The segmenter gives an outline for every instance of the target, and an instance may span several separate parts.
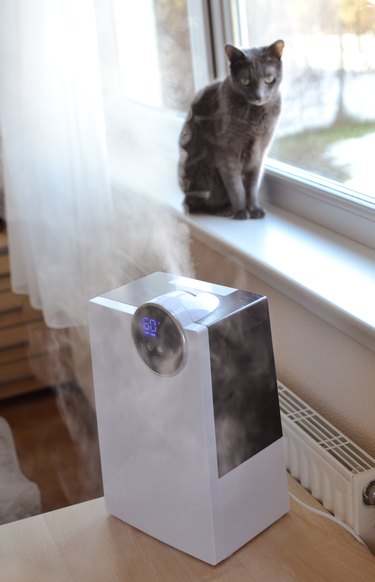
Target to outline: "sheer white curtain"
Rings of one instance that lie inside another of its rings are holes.
[[[93,0],[0,0],[0,60],[0,108],[8,233],[10,248],[12,287],[15,292],[28,293],[34,306],[42,309],[47,323],[53,327],[75,325],[86,321],[87,299],[103,289],[108,273],[113,274],[114,265],[113,228],[113,208],[108,176],[94,6]]]
[[[87,299],[144,272],[163,270],[188,273],[187,231],[174,219],[151,207],[133,194],[113,197],[110,187],[105,142],[105,131],[94,0],[0,0],[0,110],[8,232],[10,247],[12,288],[16,292],[29,293],[32,305],[42,309],[47,324],[52,327],[63,327],[86,323]],[[145,172],[145,159],[135,159],[131,169],[141,177]],[[137,265],[129,271],[128,264]]]

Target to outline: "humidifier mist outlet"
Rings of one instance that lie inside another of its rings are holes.
[[[289,505],[280,416],[267,299],[256,294],[163,273],[154,273],[94,299],[90,303],[90,332],[96,404],[105,501],[109,512],[131,525],[174,547],[211,564],[216,564],[227,557],[287,512]]]

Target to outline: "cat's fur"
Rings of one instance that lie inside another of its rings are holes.
[[[269,46],[242,50],[227,44],[225,48],[230,64],[230,74],[224,81],[211,84],[200,92],[193,101],[180,136],[180,154],[179,171],[180,185],[185,194],[185,209],[190,212],[205,212],[223,215],[232,215],[235,219],[258,218],[264,217],[264,211],[258,204],[258,189],[264,156],[272,138],[281,107],[279,88],[282,76],[282,68],[281,57],[284,45],[283,41],[279,40]]]

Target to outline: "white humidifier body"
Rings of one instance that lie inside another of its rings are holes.
[[[107,509],[113,515],[172,546],[211,564],[216,564],[227,557],[287,512],[289,505],[279,406],[267,301],[263,296],[163,273],[154,273],[90,301],[90,332],[96,405],[105,501]]]

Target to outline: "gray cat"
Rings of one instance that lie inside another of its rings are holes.
[[[185,194],[185,209],[189,212],[204,212],[221,215],[232,216],[237,219],[260,218],[265,214],[258,201],[258,189],[264,156],[269,145],[280,113],[281,103],[279,88],[282,77],[282,66],[281,59],[284,43],[281,39],[269,46],[242,50],[229,45],[224,46],[230,63],[230,74],[224,81],[211,84],[200,92],[193,101],[189,113],[182,130],[179,143],[180,149],[179,171],[180,185]]]

